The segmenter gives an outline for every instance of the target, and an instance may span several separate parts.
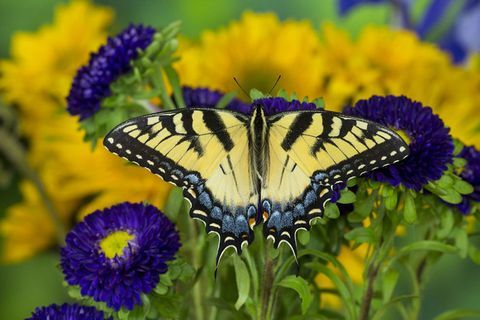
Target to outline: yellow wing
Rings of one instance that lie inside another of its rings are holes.
[[[282,242],[289,244],[295,253],[296,247],[296,230],[301,229],[309,229],[311,220],[322,215],[325,204],[331,199],[333,185],[404,159],[408,154],[408,148],[404,141],[395,133],[387,128],[375,123],[331,112],[321,111],[306,111],[304,112],[291,112],[275,115],[267,118],[269,126],[269,156],[266,173],[262,185],[261,193],[264,216],[264,233],[267,238],[272,238],[276,247]]]
[[[242,115],[222,110],[208,109],[183,109],[152,114],[126,121],[114,129],[106,136],[104,143],[108,150],[151,171],[164,179],[184,189],[184,195],[191,203],[190,215],[205,222],[207,232],[215,232],[220,236],[217,263],[225,249],[232,246],[240,253],[242,244],[253,242],[253,233],[250,226],[255,219],[257,211],[258,195],[252,194],[253,186],[249,172],[249,153],[246,123],[247,119]]]

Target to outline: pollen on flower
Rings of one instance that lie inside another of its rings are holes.
[[[111,259],[117,256],[121,257],[124,253],[124,249],[129,245],[130,240],[134,239],[134,235],[127,233],[129,232],[118,230],[120,231],[115,231],[110,234],[100,241],[99,245],[102,251],[107,258]]]

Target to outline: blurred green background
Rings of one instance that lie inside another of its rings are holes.
[[[354,36],[366,22],[374,24],[383,24],[388,21],[389,11],[387,7],[381,6],[359,8],[346,17],[339,17],[336,8],[336,0],[315,1],[311,0],[284,1],[272,0],[232,0],[228,1],[212,0],[180,0],[176,1],[158,0],[102,0],[95,3],[111,6],[116,11],[115,29],[119,29],[131,22],[139,22],[160,26],[174,20],[181,20],[183,24],[183,33],[192,38],[198,37],[202,30],[209,28],[217,28],[240,16],[243,11],[247,10],[276,12],[282,18],[309,19],[316,28],[327,19],[346,29]],[[58,265],[58,257],[54,249],[23,263],[0,266],[0,319],[24,319],[36,306],[65,301],[67,297],[61,283],[62,277]],[[422,319],[430,319],[445,310],[456,308],[478,308],[478,267],[469,261],[445,256],[433,269],[424,292],[425,301],[422,301]],[[20,0],[12,1],[0,0],[0,57],[4,59],[9,57],[9,45],[12,34],[16,31],[33,31],[43,24],[51,22],[55,5],[67,1],[49,0]],[[5,208],[19,197],[13,188],[6,190],[0,190],[0,216],[5,215]],[[418,7],[426,1],[420,0]],[[409,286],[404,284],[405,290]]]

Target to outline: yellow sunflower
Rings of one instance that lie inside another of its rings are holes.
[[[139,202],[144,200],[163,208],[171,186],[141,168],[126,164],[123,160],[109,153],[100,145],[93,149],[83,141],[83,133],[78,130],[78,121],[66,113],[64,100],[76,70],[88,59],[88,53],[106,41],[106,29],[112,17],[111,10],[95,6],[86,1],[74,1],[69,4],[60,6],[56,13],[53,24],[42,28],[36,33],[15,35],[13,39],[13,51],[11,60],[1,62],[0,69],[3,76],[0,80],[0,85],[7,100],[19,106],[23,132],[29,140],[29,162],[38,173],[63,222],[68,226],[77,214],[81,217],[95,210],[104,208],[123,201]],[[0,220],[0,236],[4,237],[3,261],[10,262],[20,261],[54,244],[55,240],[55,228],[36,189],[29,182],[22,182],[23,201],[9,208],[4,219]]]
[[[480,147],[480,137],[475,131],[480,121],[478,114],[477,102],[480,98],[480,75],[473,59],[470,68],[454,65],[446,54],[433,44],[422,42],[411,31],[393,30],[388,27],[368,27],[361,31],[358,39],[354,40],[345,32],[329,23],[324,24],[320,32],[316,32],[308,22],[291,20],[281,21],[273,14],[246,12],[239,20],[220,30],[204,32],[198,42],[183,41],[180,49],[181,59],[177,66],[183,83],[192,86],[203,86],[226,91],[239,91],[232,79],[237,77],[241,85],[247,89],[254,87],[268,92],[279,73],[283,78],[278,86],[302,96],[324,97],[328,109],[338,111],[348,104],[375,94],[380,95],[390,94],[405,95],[432,107],[452,130],[452,134],[466,143]]]
[[[404,95],[431,107],[452,130],[452,135],[469,144],[480,146],[480,135],[474,131],[480,122],[478,110],[480,75],[477,70],[454,65],[446,54],[433,44],[421,42],[416,35],[408,31],[394,30],[387,27],[369,27],[361,31],[358,39],[354,41],[344,32],[327,23],[322,29],[321,36],[323,40],[321,52],[324,69],[319,70],[319,74],[324,80],[318,95],[323,96],[329,109],[341,110],[344,105],[360,99],[368,98],[372,95],[383,95],[387,94]]]
[[[240,20],[232,23],[228,26],[217,31],[207,31],[203,33],[198,43],[182,42],[180,53],[181,59],[177,66],[181,79],[184,84],[195,86],[204,86],[225,91],[232,91],[239,90],[232,78],[236,77],[241,85],[247,90],[254,88],[267,92],[273,85],[277,77],[281,74],[282,78],[279,86],[291,92],[295,92],[302,96],[316,97],[320,80],[317,75],[317,70],[320,66],[319,54],[320,48],[320,42],[317,34],[309,22],[289,20],[281,22],[275,14],[246,12],[242,16]]]
[[[21,111],[23,132],[30,137],[35,137],[38,126],[44,124],[44,120],[63,103],[71,82],[71,78],[78,66],[87,61],[90,52],[98,47],[106,39],[107,33],[106,27],[111,23],[113,16],[112,11],[106,7],[94,6],[87,1],[81,0],[76,0],[66,5],[60,5],[55,12],[53,24],[44,26],[36,32],[18,32],[13,36],[11,44],[11,59],[0,62],[0,88],[4,93],[4,97],[7,102],[18,105]]]

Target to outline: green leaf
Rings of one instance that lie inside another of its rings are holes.
[[[211,298],[207,300],[210,304],[218,308],[228,312],[232,314],[235,317],[232,319],[245,320],[249,320],[252,319],[245,314],[245,313],[235,309],[234,306],[233,307],[231,303],[228,303],[223,300],[219,298]]]
[[[476,310],[466,309],[457,309],[455,310],[450,310],[443,313],[434,318],[434,320],[453,320],[469,318],[480,318],[480,311]]]
[[[453,140],[454,144],[454,149],[453,153],[454,155],[458,155],[463,149],[464,147],[464,145],[460,140],[456,139],[455,139]]]
[[[445,244],[441,242],[432,240],[422,240],[405,246],[399,251],[399,255],[402,255],[410,253],[414,251],[433,251],[445,253],[455,253],[459,250],[454,246]]]
[[[343,204],[347,204],[354,203],[356,199],[356,197],[355,193],[347,189],[343,189],[340,193],[340,197],[337,202]]]
[[[160,295],[163,295],[167,294],[168,290],[168,286],[165,285],[159,282],[155,288],[154,287],[154,292]]]
[[[290,275],[281,280],[277,285],[282,287],[289,288],[295,290],[298,294],[302,301],[301,306],[302,314],[306,313],[310,305],[313,300],[313,296],[310,289],[308,282],[300,276],[296,276]]]
[[[385,319],[384,314],[388,309],[389,308],[400,303],[414,299],[419,299],[419,296],[415,295],[401,295],[403,296],[399,296],[392,299],[388,302],[384,304],[377,310],[372,318],[372,320],[381,320]]]
[[[347,187],[350,188],[351,188],[357,185],[358,180],[357,178],[353,178],[347,181]]]
[[[375,235],[372,230],[371,228],[359,227],[348,232],[343,236],[348,240],[354,241],[358,243],[375,243],[376,241]]]
[[[452,204],[458,204],[462,202],[462,197],[459,193],[454,190],[449,190],[449,192],[445,195],[441,195],[440,198],[446,202]]]
[[[469,247],[469,249],[468,253],[470,258],[475,264],[480,265],[480,250],[478,250],[475,246],[471,244]]]
[[[165,286],[169,286],[168,287],[173,285],[173,283],[168,274],[167,272],[166,274],[162,274],[160,277],[159,283]]]
[[[316,98],[311,102],[315,104],[317,109],[324,109],[325,107],[325,102],[323,98]]]
[[[182,305],[183,300],[181,296],[176,294],[171,295],[166,295],[158,297],[151,298],[151,303],[152,307],[156,310],[160,318],[172,319],[176,319],[180,312]]]
[[[460,257],[465,258],[467,257],[469,248],[469,243],[467,231],[463,228],[458,228],[455,232],[455,246],[459,249],[459,253]]]
[[[446,208],[440,212],[440,226],[437,230],[437,236],[441,239],[443,239],[447,237],[450,233],[451,232],[454,225],[454,219],[453,212],[449,209],[451,208]]]
[[[123,309],[121,309],[117,312],[116,313],[117,316],[119,320],[128,320],[129,318],[129,312],[126,310],[122,308]]]
[[[384,274],[382,279],[382,283],[383,301],[384,303],[389,302],[396,286],[397,282],[398,282],[399,274],[396,270],[392,269],[388,269]]]
[[[67,292],[70,297],[76,300],[80,300],[84,298],[83,297],[81,294],[81,290],[79,286],[71,286],[67,284]]]
[[[344,284],[346,287],[348,292],[353,292],[353,284],[345,268],[342,264],[336,257],[331,254],[323,252],[319,250],[311,249],[304,249],[299,251],[297,256],[299,260],[302,256],[311,256],[332,264],[340,273],[345,282]],[[295,257],[291,256],[277,269],[275,278],[277,282],[287,271],[295,261]]]
[[[449,174],[450,173],[444,173],[441,178],[435,182],[440,188],[447,189],[452,186],[453,186],[454,180]]]
[[[413,196],[408,192],[405,193],[404,202],[404,209],[403,216],[406,223],[412,224],[416,222],[417,220],[417,216],[415,202]]]
[[[276,97],[278,97],[283,98],[283,99],[288,101],[290,100],[290,96],[289,95],[285,89],[280,89],[277,93]]]
[[[460,169],[464,167],[467,163],[467,160],[462,158],[458,158],[457,157],[453,158],[453,166],[458,169]]]
[[[176,188],[172,188],[170,192],[165,205],[164,212],[169,218],[175,222],[181,210],[183,203],[184,199],[183,196],[183,192],[181,188],[175,187]]]
[[[347,285],[350,281],[350,277],[346,273],[346,278],[342,279],[329,268],[323,264],[316,262],[306,263],[307,267],[322,273],[330,279],[334,283],[335,287],[342,298],[348,311],[350,316],[349,318],[354,318],[355,310],[355,300],[352,293],[351,289]]]
[[[325,213],[324,211],[325,216],[331,219],[335,219],[339,217],[340,216],[340,212],[338,207],[336,204],[332,203],[327,203],[327,204],[325,207]]]
[[[173,67],[169,65],[164,67],[164,70],[168,80],[172,88],[174,97],[175,97],[177,107],[183,108],[187,106],[186,105],[183,98],[183,94],[178,74],[177,73]]]
[[[364,218],[370,215],[371,211],[372,213],[375,198],[371,196],[367,196],[366,198],[363,198],[359,201],[357,196],[357,200],[354,205],[354,212],[358,214],[359,216]]]
[[[169,275],[170,279],[174,280],[187,281],[192,279],[196,272],[195,268],[189,264],[181,257],[177,257],[176,259],[172,261],[168,264],[169,266],[167,274]]]
[[[235,308],[238,310],[244,305],[249,296],[250,288],[250,277],[246,265],[241,259],[238,255],[234,255],[234,259],[233,260],[238,294],[238,298],[235,304]]]
[[[222,97],[217,103],[215,107],[215,108],[219,109],[223,109],[224,108],[236,97],[236,93],[235,92],[231,92],[222,96]]]
[[[398,191],[397,193],[395,189],[391,194],[386,197],[385,198],[385,206],[387,210],[393,210],[396,208],[398,201]]]
[[[250,90],[249,94],[252,101],[266,97],[268,95],[266,95],[262,92],[257,89],[254,88]]]
[[[459,193],[463,195],[471,194],[474,190],[472,185],[471,185],[467,182],[459,178],[457,178],[454,183],[453,188]]]
[[[297,238],[299,242],[303,245],[307,245],[309,243],[310,239],[310,232],[306,230],[300,229],[297,235]]]

